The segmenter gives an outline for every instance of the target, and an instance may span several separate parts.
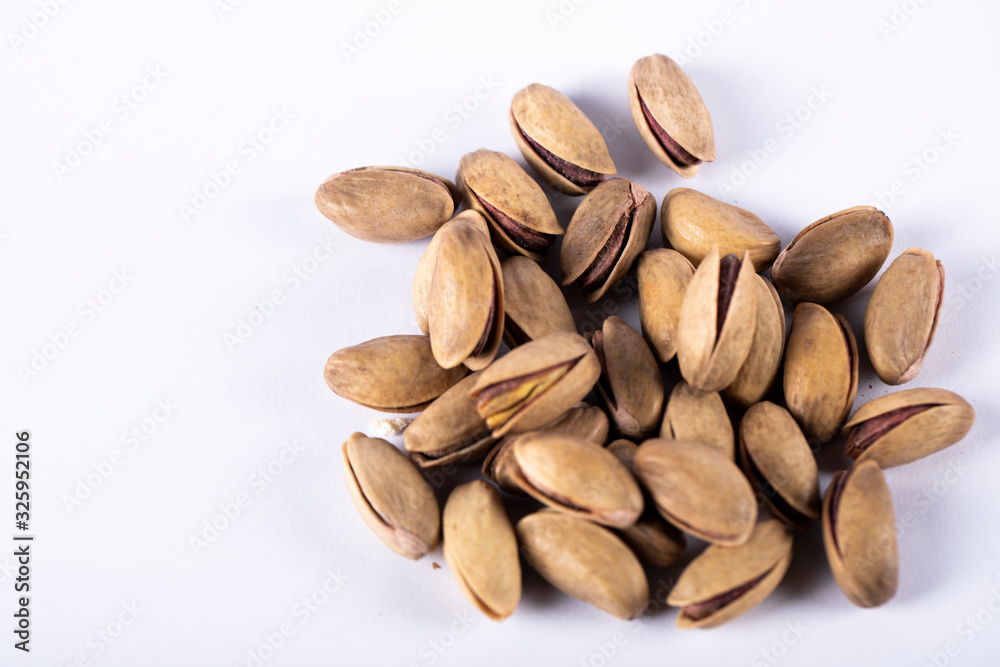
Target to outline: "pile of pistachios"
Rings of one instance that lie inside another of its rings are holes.
[[[509,116],[513,138],[527,163],[550,189],[583,197],[564,230],[543,187],[510,156],[482,148],[460,158],[455,183],[429,172],[399,167],[364,167],[332,175],[315,196],[318,209],[348,234],[371,242],[402,242],[432,235],[416,271],[411,294],[420,335],[392,335],[338,350],[325,363],[325,381],[338,396],[383,413],[419,413],[404,430],[405,453],[384,439],[353,433],[342,446],[347,486],[364,523],[393,551],[415,560],[443,545],[443,555],[462,592],[488,617],[500,621],[514,612],[522,593],[522,559],[556,588],[625,620],[641,615],[651,602],[645,567],[669,567],[685,554],[688,535],[709,545],[684,568],[667,598],[682,628],[718,626],[750,610],[777,588],[790,564],[794,539],[814,520],[821,521],[827,557],[835,579],[850,601],[862,607],[880,606],[894,596],[899,575],[893,502],[882,469],[914,462],[964,438],[975,414],[966,400],[946,389],[920,388],[891,393],[852,410],[858,387],[859,350],[850,321],[827,308],[858,292],[876,276],[892,251],[893,227],[886,214],[866,205],[834,213],[804,228],[783,250],[778,234],[750,212],[682,187],[665,194],[660,211],[663,248],[647,249],[656,213],[656,199],[638,183],[619,177],[601,133],[567,95],[534,83],[514,95]],[[864,347],[877,376],[891,386],[915,379],[939,324],[944,278],[943,266],[928,251],[911,247],[893,260],[872,291],[863,321]],[[628,99],[635,125],[650,150],[666,166],[687,179],[716,157],[711,117],[693,82],[672,59],[655,54],[637,61],[628,78]],[[635,265],[641,333],[613,315],[588,337],[580,334],[562,290],[578,290],[592,303],[629,275]],[[482,478],[451,489],[442,511],[424,470],[481,465]],[[854,466],[837,473],[822,496],[815,451],[839,437]],[[541,266],[561,235],[559,284]],[[504,499],[537,505],[513,525]],[[682,381],[666,391],[663,370],[676,357]],[[795,308],[786,328],[786,304]]]

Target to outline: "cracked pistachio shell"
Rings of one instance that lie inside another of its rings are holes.
[[[671,360],[676,353],[677,328],[683,296],[694,273],[694,268],[684,256],[672,249],[658,248],[644,251],[637,260],[637,275],[639,308],[641,331],[659,362],[665,363]]]
[[[643,497],[638,485],[631,473],[612,453],[591,443],[558,433],[539,432],[521,436],[511,446],[511,479],[519,488],[530,496],[556,510],[614,527],[623,528],[633,525],[643,510]]]
[[[603,137],[587,116],[564,94],[552,88],[536,83],[518,91],[513,97],[509,119],[514,140],[526,161],[545,181],[562,192],[571,195],[584,195],[609,176],[617,172]]]
[[[436,548],[440,533],[440,510],[431,487],[404,454],[384,439],[366,437],[363,433],[355,432],[342,446],[345,477],[351,497],[365,524],[394,552],[415,560]]]
[[[726,397],[740,405],[746,407],[761,401],[771,390],[779,372],[785,343],[786,322],[784,308],[774,287],[767,279],[758,275],[756,279],[757,295],[757,320],[750,351],[736,378],[723,392]]]
[[[567,228],[560,252],[560,265],[563,286],[576,282],[589,302],[594,302],[603,296],[612,285],[625,275],[646,246],[654,223],[656,205],[655,200],[642,186],[623,178],[615,178],[604,182],[587,195],[577,208]]]
[[[440,367],[433,357],[429,340],[426,336],[408,335],[396,335],[378,338],[339,350],[330,356],[324,368],[324,378],[330,389],[340,396],[358,404],[383,412],[404,413],[420,411],[464,377],[468,371],[465,367],[446,369]]]
[[[504,508],[500,495],[492,485],[482,479],[455,487],[449,496],[443,511],[443,552],[447,563],[463,593],[483,613],[492,620],[501,621],[508,617],[518,605],[521,594],[521,573],[516,535]]]
[[[892,498],[883,474],[877,463],[870,460],[858,463],[848,470],[836,473],[826,493],[822,511],[824,544],[828,560],[837,583],[851,602],[861,607],[877,607],[891,599],[896,592],[898,581],[898,562],[897,539]]]
[[[802,530],[807,527],[809,519],[819,519],[821,508],[818,471],[816,460],[800,428],[789,412],[776,404],[765,401],[754,405],[747,410],[740,424],[740,459],[742,468],[769,512],[775,517],[791,527]]]
[[[633,120],[643,140],[661,162],[685,178],[693,177],[697,173],[700,162],[713,162],[716,155],[712,122],[708,109],[694,84],[675,61],[664,55],[655,54],[641,59],[634,64],[629,75],[628,86],[629,105]]]
[[[747,251],[756,270],[763,271],[771,265],[782,249],[778,235],[758,217],[749,211],[722,202],[702,193],[686,188],[677,188],[669,192],[664,198],[661,210],[661,231],[665,247],[670,247],[681,253],[696,267],[717,244],[721,255],[734,254],[741,257]]]
[[[913,379],[919,370],[936,331],[942,303],[944,287],[944,270],[941,262],[935,260],[932,254],[919,248],[910,248],[894,260],[880,278],[867,305],[864,321],[865,346],[875,371],[884,382],[891,385],[903,384]]]
[[[562,592],[595,606],[621,619],[631,620],[643,612],[649,600],[649,589],[645,573],[640,562],[624,542],[609,530],[589,521],[550,510],[541,510],[525,517],[517,523],[516,531],[525,559],[545,579]]]
[[[617,316],[610,316],[604,322],[601,329],[594,332],[591,342],[602,366],[602,377],[597,389],[620,433],[626,437],[641,439],[653,433],[656,429],[663,413],[664,393],[662,376],[655,358],[642,336]]]
[[[792,301],[807,301],[822,304],[838,302],[856,293],[871,281],[887,259],[893,242],[893,228],[888,216],[871,206],[858,206],[829,215],[803,229],[780,253],[772,266],[771,279],[778,292]]]
[[[683,380],[675,385],[668,400],[660,431],[660,438],[684,440],[698,442],[712,447],[731,460],[735,460],[735,438],[733,426],[719,392],[703,392],[692,387]]]
[[[740,547],[710,546],[685,568],[668,598],[667,603],[681,609],[677,624],[681,629],[717,627],[745,613],[760,603],[779,585],[792,559],[793,537],[777,520],[766,520],[757,524],[749,541]]]
[[[476,410],[475,401],[468,395],[479,377],[475,373],[466,377],[445,392],[435,400],[409,424],[403,433],[405,447],[412,461],[422,468],[426,468],[473,461],[485,456],[496,441]]]
[[[517,485],[513,471],[512,445],[520,438],[536,433],[535,430],[524,433],[506,436],[494,445],[487,455],[483,462],[481,470],[484,477],[497,484],[501,490],[513,495],[527,496]]]
[[[800,303],[795,310],[785,352],[783,385],[786,403],[789,410],[799,423],[806,436],[817,438],[824,444],[834,437],[850,411],[857,392],[858,382],[858,358],[855,337],[847,320],[841,314],[833,314],[822,306],[811,303]]]
[[[564,233],[543,190],[514,160],[502,153],[481,149],[462,157],[456,179],[464,206],[480,213],[488,222],[493,240],[500,249],[511,255],[523,255],[537,261],[544,260],[555,237]]]
[[[733,382],[749,354],[756,326],[757,304],[757,291],[754,267],[746,252],[741,261],[733,255],[721,256],[715,247],[705,258],[696,270],[683,299],[678,323],[677,354],[681,372],[685,380],[694,387],[703,391],[719,391]]]
[[[512,349],[517,346],[556,332],[576,332],[576,327],[571,311],[561,290],[554,280],[534,261],[519,255],[504,260],[501,265],[505,299],[504,342]]]
[[[696,442],[665,439],[650,439],[641,445],[635,460],[635,473],[652,497],[659,512],[665,519],[685,532],[708,542],[730,546],[738,546],[749,540],[757,517],[757,508],[753,491],[743,474],[733,461],[711,447]]]
[[[873,400],[860,407],[848,420],[842,432],[848,440],[844,454],[860,462],[873,460],[883,469],[909,463],[939,451],[963,439],[972,427],[975,417],[974,408],[958,394],[943,389],[917,388],[892,393]]]
[[[483,371],[470,394],[477,402],[477,410],[498,438],[510,433],[518,433],[535,430],[553,421],[585,397],[600,377],[600,365],[593,350],[584,338],[576,333],[561,332],[549,335],[516,348],[496,361]]]
[[[459,203],[459,194],[455,185],[447,180],[425,171],[400,167],[363,167],[334,174],[320,185],[315,196],[315,203],[320,212],[349,234],[365,241],[387,243],[420,239],[433,233],[452,216]]]

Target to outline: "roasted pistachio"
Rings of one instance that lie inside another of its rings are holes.
[[[519,255],[507,259],[501,263],[505,299],[504,342],[511,348],[559,331],[576,332],[576,327],[572,314],[559,286],[536,262]]]
[[[476,410],[475,401],[468,395],[478,379],[478,374],[471,374],[450,388],[434,401],[410,423],[403,434],[406,449],[412,459],[420,468],[426,468],[476,460],[486,455],[495,442],[489,429]]]
[[[746,360],[740,369],[735,380],[723,390],[725,396],[736,403],[745,407],[761,401],[770,391],[778,375],[784,350],[786,325],[784,309],[779,296],[770,281],[758,275],[756,279],[757,295],[757,307],[756,324],[752,344]]]
[[[602,368],[602,374],[597,389],[620,433],[627,437],[642,438],[655,431],[663,412],[664,393],[662,376],[656,360],[642,336],[615,315],[604,320],[602,328],[594,332],[591,342]]]
[[[686,382],[682,380],[674,387],[668,400],[660,431],[660,438],[684,440],[699,442],[715,449],[731,460],[735,460],[735,437],[733,427],[721,397],[717,392],[703,392],[692,387]]]
[[[676,251],[664,248],[658,248],[644,251],[637,260],[637,280],[641,331],[658,361],[665,363],[671,360],[676,353],[677,328],[683,296],[694,273],[694,268],[689,261]]]

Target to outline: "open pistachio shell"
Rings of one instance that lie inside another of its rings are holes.
[[[662,377],[656,360],[642,336],[617,316],[611,316],[605,320],[601,329],[594,332],[591,342],[602,368],[602,376],[597,389],[620,433],[626,437],[642,438],[653,433],[659,424],[663,409],[664,394]]]
[[[771,391],[779,371],[784,351],[786,324],[784,308],[774,287],[767,279],[758,275],[756,280],[757,294],[757,318],[752,344],[746,360],[740,369],[735,379],[723,392],[726,397],[738,404],[747,407],[762,400]]]
[[[559,286],[537,263],[525,257],[518,255],[504,260],[501,265],[505,298],[504,341],[511,349],[517,346],[559,331],[576,332],[576,327],[572,314]]]
[[[735,460],[735,438],[733,426],[721,397],[718,392],[703,392],[692,387],[683,380],[674,386],[668,401],[660,431],[660,438],[684,440],[699,442],[715,449],[731,460]]]
[[[647,250],[640,255],[636,263],[641,331],[658,361],[665,363],[671,360],[676,353],[677,328],[683,296],[694,273],[694,268],[684,256],[672,249],[659,248]]]
[[[468,395],[478,378],[478,374],[471,374],[450,388],[434,401],[408,425],[403,434],[405,447],[411,459],[421,468],[435,467],[476,460],[486,455],[495,442],[490,431],[476,410],[475,401]]]

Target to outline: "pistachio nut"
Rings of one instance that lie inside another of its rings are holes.
[[[515,161],[505,154],[483,149],[462,156],[456,179],[464,207],[481,213],[489,224],[493,240],[500,249],[511,255],[520,254],[538,261],[544,260],[552,243],[563,231],[543,190]]]
[[[662,163],[684,177],[689,178],[695,175],[701,162],[713,162],[716,154],[711,116],[695,85],[676,63],[667,56],[655,54],[638,60],[632,67],[628,82],[629,105],[633,120],[644,142]]]
[[[342,446],[345,477],[351,497],[365,524],[394,552],[415,560],[436,548],[440,533],[440,509],[430,486],[413,465],[398,449],[384,439],[368,437],[356,431]]]
[[[421,468],[435,467],[476,460],[486,455],[495,443],[492,433],[476,410],[475,400],[468,396],[479,376],[474,373],[461,380],[436,399],[408,425],[403,434],[405,447],[411,459]]]
[[[773,403],[765,401],[754,405],[747,410],[740,424],[740,459],[743,470],[771,515],[793,528],[804,530],[810,519],[820,519],[821,505],[817,464],[814,455],[797,423],[788,411]]]
[[[455,185],[448,180],[425,171],[401,167],[364,167],[333,174],[320,185],[315,196],[315,203],[319,211],[344,231],[357,238],[372,242],[400,242],[423,238],[433,233],[452,216],[459,203],[459,194]]]
[[[466,375],[467,369],[461,366],[450,369],[441,368],[434,359],[428,337],[412,335],[395,335],[378,338],[339,350],[330,356],[324,368],[324,378],[327,384],[337,395],[364,406],[385,412],[404,413],[420,411]]]
[[[501,621],[513,613],[521,597],[521,572],[516,535],[504,508],[500,495],[492,485],[482,479],[455,487],[449,496],[443,511],[443,551],[446,561],[463,593],[483,613],[492,620]]]
[[[945,274],[942,263],[935,260],[932,254],[919,248],[910,248],[894,260],[880,278],[869,300],[864,319],[865,346],[875,371],[884,382],[891,385],[903,384],[913,379],[919,370],[936,331],[942,304]]]
[[[601,366],[602,374],[597,389],[620,433],[627,437],[642,438],[654,432],[663,412],[664,393],[662,376],[656,360],[642,336],[617,316],[610,316],[604,322],[601,329],[594,331],[591,342]]]
[[[871,281],[887,259],[893,242],[893,228],[888,216],[871,206],[858,206],[826,216],[800,231],[778,256],[772,267],[771,279],[778,292],[792,301],[808,301],[821,304],[830,304],[844,299],[856,293]]]
[[[696,270],[683,299],[678,323],[677,354],[681,372],[685,380],[694,387],[703,391],[720,391],[734,381],[751,348],[757,319],[757,292],[754,267],[746,252],[742,261],[734,255],[720,256],[718,248],[713,248]]]
[[[582,290],[587,301],[594,302],[603,296],[611,286],[627,273],[633,263],[646,246],[655,218],[656,201],[642,186],[623,178],[612,178],[592,190],[578,206],[567,228],[560,252],[560,265],[563,286],[576,282]]]
[[[493,363],[482,373],[470,394],[475,399],[478,412],[496,437],[538,429],[554,420],[587,395],[599,379],[600,365],[593,350],[583,337],[575,333],[561,332],[551,334],[516,348]]]
[[[761,401],[771,391],[779,371],[784,351],[786,326],[784,307],[773,285],[765,278],[756,275],[757,299],[756,325],[750,351],[736,378],[723,392],[725,396],[739,405],[747,407]]]
[[[791,562],[793,542],[791,534],[777,520],[766,520],[757,524],[749,541],[738,547],[711,545],[686,567],[667,599],[667,604],[680,608],[677,624],[681,629],[717,627],[747,612],[761,602],[779,585]]]
[[[503,261],[501,265],[505,299],[504,342],[511,348],[559,331],[576,332],[576,326],[570,309],[558,285],[537,263],[525,257],[517,255]]]
[[[496,483],[500,489],[512,495],[527,496],[516,483],[513,472],[514,466],[512,455],[512,445],[519,439],[537,432],[529,430],[528,432],[506,436],[494,445],[483,461],[481,470],[484,477]]]
[[[615,455],[624,466],[631,471],[633,471],[635,458],[639,445],[627,439],[622,438],[612,441],[607,447],[608,451]]]
[[[694,441],[707,445],[715,449],[731,460],[735,460],[735,438],[733,426],[719,392],[704,392],[694,388],[682,380],[675,385],[668,400],[660,431],[660,438]]]
[[[711,543],[735,546],[743,544],[750,538],[758,513],[753,491],[743,474],[733,461],[709,446],[696,442],[665,439],[651,439],[641,444],[635,459],[635,472],[645,489],[650,493],[659,512],[665,519],[685,532]]]
[[[614,175],[616,170],[603,137],[587,116],[564,94],[552,88],[535,83],[515,93],[512,101],[509,119],[514,140],[526,161],[544,180],[559,190],[570,195],[584,195],[610,175]]]
[[[684,256],[674,250],[663,248],[647,250],[640,255],[636,263],[637,269],[638,295],[641,331],[659,362],[665,363],[671,360],[676,353],[677,330],[680,310],[684,294],[694,273],[694,268]]]
[[[825,495],[822,513],[824,544],[828,560],[837,583],[851,602],[861,607],[877,607],[891,599],[896,592],[898,581],[898,554],[893,502],[882,471],[874,460],[867,460],[856,464],[848,470],[836,473]]]
[[[812,303],[800,303],[795,310],[785,353],[783,385],[787,407],[807,436],[816,438],[825,443],[835,435],[851,409],[858,387],[858,360],[856,340],[847,320],[841,314],[833,314],[822,306]]]
[[[909,463],[939,451],[963,439],[972,427],[975,417],[974,408],[958,394],[943,389],[917,388],[889,394],[873,400],[863,405],[847,420],[843,432],[847,439],[845,454],[859,462],[873,460],[883,469]]]
[[[781,249],[779,236],[757,216],[750,212],[715,199],[698,191],[686,188],[677,188],[670,191],[664,198],[661,210],[661,232],[665,246],[672,248],[686,257],[694,266],[698,266],[714,245],[718,245],[720,254],[734,254],[741,257],[747,251],[756,270],[761,272],[771,266]]]
[[[639,561],[626,544],[609,530],[587,520],[544,509],[521,518],[516,527],[517,536],[526,560],[541,576],[562,592],[595,606],[621,619],[631,620],[643,612],[649,600],[649,589],[645,573]]]

